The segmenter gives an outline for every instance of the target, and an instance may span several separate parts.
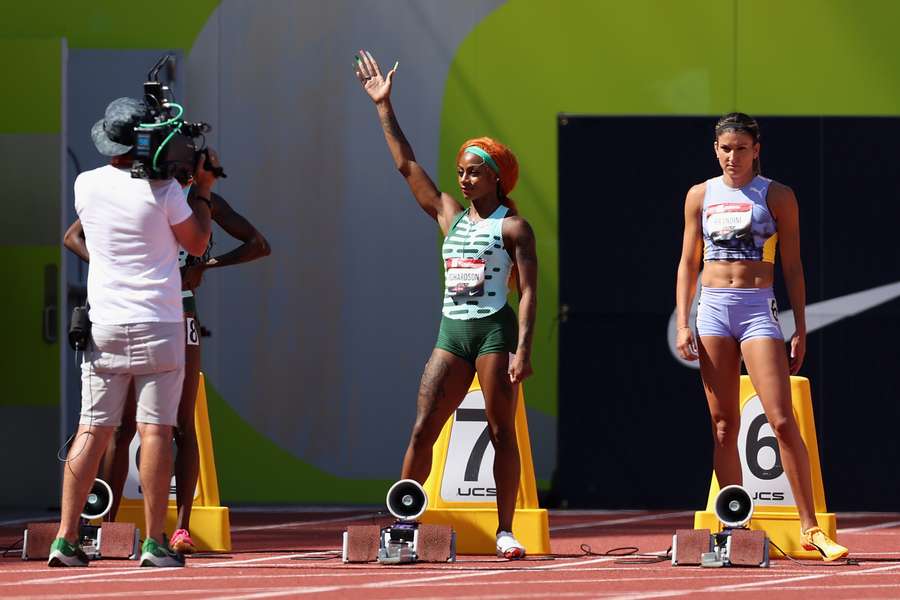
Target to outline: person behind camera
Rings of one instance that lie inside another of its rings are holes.
[[[103,118],[90,131],[99,153],[111,157],[108,165],[80,174],[74,183],[75,207],[83,227],[91,259],[88,280],[89,315],[92,325],[90,342],[82,363],[82,402],[80,424],[69,451],[63,481],[60,528],[50,550],[49,566],[87,566],[88,560],[78,545],[79,518],[102,456],[121,418],[129,387],[133,384],[137,399],[136,419],[141,437],[140,475],[145,507],[146,534],[141,553],[141,566],[171,567],[185,565],[183,556],[170,550],[164,532],[172,464],[172,427],[176,424],[185,366],[185,334],[181,301],[181,281],[177,257],[179,244],[192,255],[203,255],[211,234],[210,194],[216,175],[202,167],[206,157],[201,156],[193,173],[196,191],[187,201],[177,180],[141,180],[131,176],[136,126],[151,119],[145,102],[131,98],[120,98],[110,103]],[[209,152],[213,166],[218,165],[215,153]]]

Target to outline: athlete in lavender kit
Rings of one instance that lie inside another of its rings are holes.
[[[791,188],[759,175],[759,128],[755,120],[742,113],[730,113],[716,124],[714,149],[723,174],[692,187],[686,196],[683,247],[678,269],[676,292],[677,332],[676,347],[683,360],[698,360],[712,419],[714,442],[714,472],[721,487],[742,483],[742,469],[737,446],[740,425],[739,390],[740,362],[742,357],[778,442],[783,467],[797,503],[801,524],[802,545],[808,550],[818,550],[826,561],[847,556],[849,550],[833,541],[818,526],[814,512],[808,455],[792,410],[789,375],[798,373],[806,351],[805,284],[800,252],[798,204]],[[786,286],[795,317],[796,331],[790,339],[790,362],[785,349],[773,292],[775,249],[778,241]],[[688,321],[702,256],[703,264],[696,339]]]

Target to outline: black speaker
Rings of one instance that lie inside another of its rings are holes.
[[[735,528],[742,527],[748,523],[752,517],[754,506],[750,494],[740,485],[731,485],[722,489],[717,495],[714,506],[716,516],[726,527]]]
[[[418,482],[408,479],[403,479],[392,485],[387,494],[386,503],[388,511],[397,518],[403,520],[415,520],[425,512],[428,502],[427,496],[423,488]]]
[[[106,482],[99,478],[95,480],[89,493],[81,515],[85,519],[90,520],[99,519],[106,515],[111,509],[113,498],[112,490]]]

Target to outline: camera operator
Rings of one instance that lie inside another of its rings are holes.
[[[146,535],[141,554],[141,566],[184,566],[183,556],[170,550],[164,533],[172,460],[172,428],[176,424],[185,366],[185,334],[181,302],[181,282],[177,257],[179,244],[191,254],[201,255],[206,248],[211,234],[210,194],[216,175],[204,168],[205,156],[201,156],[194,171],[195,192],[187,202],[177,181],[135,179],[131,174],[136,126],[150,119],[148,107],[142,100],[121,97],[108,105],[104,118],[94,125],[90,134],[100,154],[111,157],[108,165],[80,174],[74,183],[75,207],[84,230],[91,261],[88,277],[89,316],[92,323],[91,339],[82,364],[82,405],[80,423],[65,464],[60,529],[50,551],[49,566],[87,566],[88,560],[78,545],[79,518],[102,456],[116,427],[120,424],[128,390],[133,384],[137,401],[136,419],[142,442],[140,473],[145,505]],[[215,167],[218,158],[210,151],[210,160]]]
[[[179,262],[182,274],[182,301],[186,326],[185,373],[175,435],[177,450],[175,458],[176,498],[177,513],[175,529],[170,539],[170,548],[185,555],[197,551],[189,532],[191,512],[200,469],[198,440],[195,425],[195,406],[199,382],[201,355],[201,343],[195,295],[206,270],[249,262],[269,255],[271,251],[268,241],[244,216],[239,213],[220,195],[212,193],[210,198],[212,207],[212,220],[226,232],[242,244],[220,256],[193,257],[179,251]],[[111,510],[104,518],[109,521],[115,521],[129,470],[129,445],[137,432],[135,420],[136,406],[133,387],[130,387],[120,425],[116,430],[104,455],[98,476],[110,485],[113,497]],[[66,231],[63,241],[65,247],[88,264],[90,260],[83,228],[77,218]]]

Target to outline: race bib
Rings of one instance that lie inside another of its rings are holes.
[[[753,207],[752,203],[722,203],[708,206],[706,210],[706,224],[709,237],[716,244],[728,243],[734,240],[742,240],[751,237],[752,211]]]
[[[200,346],[200,334],[196,319],[192,317],[185,317],[186,333],[186,345],[191,345]]]
[[[485,271],[485,259],[447,258],[445,262],[445,283],[449,294],[455,296],[475,297],[484,295]]]

